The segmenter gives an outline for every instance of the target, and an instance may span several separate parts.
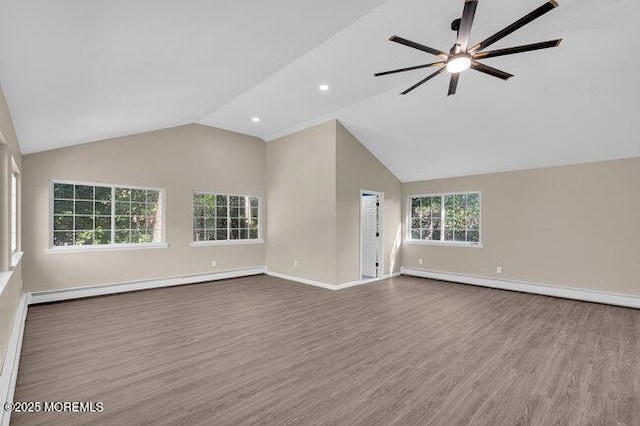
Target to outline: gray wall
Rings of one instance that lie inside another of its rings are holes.
[[[640,197],[637,192],[640,181],[640,158],[530,170],[408,183],[403,185],[405,210],[407,196],[414,194],[482,190],[482,237],[484,248],[450,247],[404,244],[402,252],[403,267],[432,270],[484,277],[489,277],[626,294],[640,295]],[[496,274],[496,266],[502,266],[503,274]],[[418,265],[421,257],[424,264]]]
[[[337,247],[336,251],[337,273],[337,283],[345,283],[360,280],[360,190],[384,192],[383,233],[383,242],[384,270],[382,274],[387,275],[400,270],[400,261],[402,197],[402,187],[400,181],[339,122],[337,128]]]
[[[329,284],[336,283],[336,122],[332,121],[267,143],[268,208],[267,263],[270,271]],[[298,267],[294,266],[294,261],[298,261]]]
[[[262,196],[266,196],[266,144],[260,139],[196,124],[124,137],[24,156],[24,246],[26,251],[24,275],[25,291],[43,291],[222,271],[266,265],[266,244],[249,244],[208,247],[192,247],[192,191],[196,190]],[[46,254],[49,243],[49,183],[51,179],[166,188],[166,237],[170,248],[123,251],[105,251]],[[214,269],[210,264],[214,259],[218,263]]]
[[[0,226],[0,255],[5,257],[3,264],[7,264],[7,269],[11,267],[9,258],[11,249],[10,229],[10,199],[11,195],[10,189],[11,157],[13,156],[21,172],[25,172],[22,168],[22,158],[11,116],[1,86],[0,88],[0,144],[5,145],[1,148],[7,156],[0,159],[6,162],[2,168],[5,172],[0,178],[0,195],[3,199],[4,208],[0,214],[2,222]],[[0,290],[0,369],[2,367],[15,315],[22,293],[22,269],[20,264],[12,273],[5,287]]]

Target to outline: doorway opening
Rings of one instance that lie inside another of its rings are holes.
[[[384,270],[383,259],[383,228],[382,223],[384,199],[384,193],[381,192],[360,190],[360,197],[360,279],[365,280],[375,278],[379,278]]]

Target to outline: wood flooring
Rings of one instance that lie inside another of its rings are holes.
[[[13,414],[12,425],[319,425],[640,425],[640,311],[624,308],[406,277],[401,277],[334,292],[263,275],[226,281],[153,290],[29,307],[15,401],[102,401],[104,412],[77,414]]]

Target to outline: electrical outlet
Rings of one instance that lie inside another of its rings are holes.
[[[418,261],[419,265],[423,265],[423,259],[421,258],[420,257]]]
[[[502,267],[500,266],[499,265],[496,269],[496,270],[498,274],[502,274]]]
[[[217,262],[214,260],[215,261],[211,261],[211,267],[215,267],[214,268],[217,266]]]
[[[294,260],[294,267],[298,267],[298,261],[296,260]]]

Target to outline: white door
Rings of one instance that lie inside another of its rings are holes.
[[[378,278],[378,242],[379,238],[378,221],[378,196],[374,195],[362,195],[361,215],[362,255],[362,276]]]

